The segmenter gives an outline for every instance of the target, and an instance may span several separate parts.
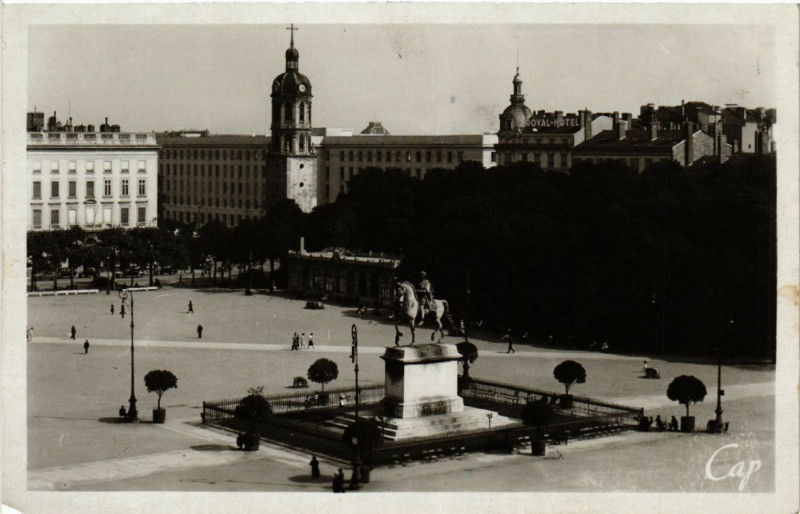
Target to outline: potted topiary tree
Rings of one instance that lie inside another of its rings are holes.
[[[373,448],[380,446],[383,442],[383,436],[382,431],[378,425],[373,421],[368,419],[359,419],[358,424],[354,423],[350,425],[344,430],[342,438],[345,443],[354,446],[357,444],[362,461],[361,472],[361,481],[368,484],[370,480],[371,460],[371,453]],[[356,434],[356,424],[359,428]]]
[[[540,427],[548,425],[552,422],[554,415],[553,410],[545,400],[541,399],[529,403],[521,410],[520,416],[524,425],[534,427]],[[546,451],[546,442],[542,437],[541,432],[537,430],[532,436],[531,441],[531,449],[532,455],[539,456],[544,456]]]
[[[682,375],[674,379],[667,388],[667,395],[670,400],[678,402],[686,406],[686,416],[681,416],[681,426],[680,428],[682,432],[690,433],[694,431],[695,421],[694,417],[690,416],[689,407],[691,403],[702,402],[707,393],[706,388],[702,381],[693,376]]]
[[[248,451],[258,450],[260,441],[258,432],[259,424],[267,421],[272,413],[271,407],[268,401],[261,394],[250,394],[242,399],[235,409],[234,414],[235,418],[248,424],[248,430],[242,437],[244,449]]]
[[[470,364],[475,362],[478,357],[478,348],[472,343],[466,341],[455,344],[462,357],[463,369],[463,374],[460,378],[459,383],[459,391],[468,387],[468,384],[470,380],[469,371]]]
[[[166,411],[160,407],[160,403],[163,393],[171,388],[177,388],[177,378],[173,373],[167,370],[152,370],[145,375],[144,380],[148,392],[156,392],[158,397],[157,409],[153,409],[153,423],[164,423],[165,419]]]
[[[314,362],[309,368],[307,373],[308,379],[313,382],[321,384],[322,388],[322,392],[319,396],[319,403],[323,405],[327,404],[327,395],[324,391],[324,385],[334,380],[338,377],[338,367],[336,363],[326,358],[321,358]]]
[[[573,399],[569,392],[570,387],[576,383],[585,383],[586,375],[586,371],[580,363],[571,360],[567,360],[558,365],[554,369],[554,377],[565,386],[565,395],[560,398],[560,407],[567,409],[572,409]]]

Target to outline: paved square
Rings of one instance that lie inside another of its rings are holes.
[[[202,400],[244,396],[249,387],[263,385],[269,394],[287,392],[294,376],[305,376],[310,363],[324,355],[339,364],[339,377],[331,386],[352,385],[354,376],[349,358],[351,324],[359,329],[361,383],[383,383],[382,347],[393,344],[394,327],[369,315],[359,319],[354,308],[326,305],[325,310],[306,310],[302,301],[267,295],[244,296],[241,291],[166,288],[160,291],[135,293],[136,392],[141,423],[133,425],[114,423],[119,405],[127,405],[130,388],[130,317],[120,318],[117,295],[28,298],[29,325],[34,327],[34,339],[28,346],[28,482],[31,489],[83,490],[330,491],[329,478],[340,464],[322,460],[323,481],[310,481],[309,455],[268,444],[255,454],[236,451],[232,435],[199,427]],[[463,459],[375,470],[365,491],[737,491],[740,479],[713,480],[705,477],[708,459],[724,445],[738,444],[719,453],[711,465],[712,476],[725,474],[737,461],[759,459],[763,464],[745,485],[746,492],[771,492],[775,483],[774,376],[773,368],[724,366],[723,375],[725,419],[732,424],[726,435],[658,433],[629,433],[622,436],[575,442],[559,449],[563,459],[535,458],[525,454],[472,454]],[[685,373],[702,379],[709,391],[705,401],[691,408],[699,427],[714,416],[716,365],[657,360],[651,357],[549,349],[518,345],[517,354],[505,354],[505,346],[480,334],[473,338],[481,354],[470,370],[473,376],[561,392],[563,388],[551,375],[555,365],[567,358],[580,361],[587,370],[587,382],[573,387],[573,393],[646,408],[651,415],[682,416],[684,408],[666,398],[666,387],[674,377]],[[143,376],[151,369],[170,369],[178,378],[178,388],[165,392],[161,405],[167,409],[167,424],[149,423],[157,398],[145,390]],[[289,351],[294,332],[315,333],[315,350]],[[662,380],[639,379],[642,359],[661,370]],[[429,338],[430,328],[419,328],[418,338]],[[204,325],[203,339],[197,339],[196,324]],[[81,344],[88,338],[92,346],[86,355]],[[70,340],[69,330],[75,324],[77,340]],[[195,313],[185,312],[191,299]]]

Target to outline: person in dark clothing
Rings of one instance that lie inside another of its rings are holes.
[[[127,416],[127,413],[125,407],[123,406],[125,405],[121,406],[118,412],[119,412],[119,416],[123,418]]]
[[[85,354],[88,354],[89,347],[90,345],[88,339],[84,342],[84,343],[83,347],[85,351]]]
[[[312,455],[312,459],[310,462],[312,477],[314,479],[319,479],[320,477],[319,461],[317,460],[315,455]]]
[[[188,313],[193,313],[193,306],[192,301],[189,301],[188,306],[187,314]]]
[[[203,328],[204,327],[200,324],[198,324],[197,329],[198,338],[202,338]]]
[[[71,339],[74,340],[76,339],[76,329],[74,325],[72,325],[71,328]]]
[[[308,337],[308,341],[307,348],[314,348],[313,336],[313,332],[311,332]]]
[[[243,449],[244,445],[244,435],[242,434],[238,434],[237,437],[236,443],[238,448],[241,449]]]
[[[344,488],[344,474],[341,467],[334,476],[332,487],[334,493],[342,493],[346,492]]]
[[[114,315],[115,309],[113,302],[112,304],[111,302],[110,308],[110,312],[113,316]]]
[[[123,303],[121,306],[120,312],[122,320],[123,319],[125,318],[125,306]]]
[[[674,415],[671,418],[669,425],[669,430],[672,431],[678,431],[678,421]]]
[[[513,347],[513,342],[511,333],[511,329],[508,329],[504,337],[504,339],[508,344],[508,348],[506,353],[515,353],[515,351]]]

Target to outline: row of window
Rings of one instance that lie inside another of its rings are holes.
[[[165,180],[163,190],[168,193],[173,192],[178,192],[183,193],[185,188],[186,192],[205,193],[207,188],[210,193],[214,192],[225,195],[229,194],[233,195],[236,194],[249,196],[251,191],[250,187],[250,183],[240,183],[230,182],[230,189],[227,182],[222,182],[220,188],[220,183],[193,182],[175,181],[174,183],[170,180]],[[257,194],[258,187],[253,183],[253,193]],[[238,185],[238,194],[237,191],[237,183]],[[187,186],[184,188],[184,183]]]
[[[162,174],[174,174],[178,176],[184,176],[184,170],[186,176],[198,176],[205,177],[208,170],[208,177],[219,177],[221,168],[223,177],[227,176],[229,170],[227,165],[217,165],[213,165],[195,164],[190,165],[178,164],[164,164],[161,166]],[[238,178],[252,178],[257,178],[255,176],[260,169],[264,178],[266,175],[266,166],[248,166],[238,165],[238,167],[231,165],[230,169],[231,175],[235,172],[238,172]]]
[[[50,199],[59,199],[61,190],[59,181],[50,181]],[[42,181],[33,181],[33,194],[32,198],[35,200],[42,199]],[[95,197],[94,180],[87,180],[85,183],[85,197],[90,198]],[[112,179],[104,179],[103,184],[103,196],[108,197],[112,196]],[[68,198],[77,198],[77,181],[68,181]],[[121,179],[120,186],[120,195],[124,197],[129,196],[129,179]],[[138,187],[137,194],[139,197],[146,196],[147,192],[146,187],[146,179],[138,179]]]
[[[398,151],[394,152],[394,159],[391,151],[383,151],[377,150],[374,152],[375,162],[411,162],[413,157],[414,162],[423,162],[423,151]],[[373,151],[351,150],[347,151],[339,150],[339,161],[346,161],[373,162]],[[453,163],[454,152],[438,150],[434,151],[424,151],[425,162],[443,162],[445,158],[447,163]],[[456,151],[457,162],[463,162],[464,158],[464,151]],[[330,161],[330,151],[326,150],[325,158]],[[435,161],[433,159],[435,155]]]
[[[276,103],[273,103],[272,108],[272,120],[274,124],[287,123],[294,123],[294,103],[289,102],[284,104],[282,110],[280,105]],[[297,103],[298,121],[300,123],[306,123],[306,118],[309,124],[311,123],[311,104],[304,102]],[[283,120],[280,119],[281,111],[283,114]]]
[[[102,210],[97,210],[93,207],[87,207],[84,214],[83,226],[111,226],[112,222],[112,206],[104,206]],[[62,228],[61,209],[54,208],[49,211],[50,216],[49,223],[49,229],[55,229]],[[77,209],[67,209],[67,218],[64,222],[64,227],[71,227],[80,225],[77,218],[78,213]],[[120,225],[125,226],[130,226],[130,208],[125,206],[119,206],[119,215]],[[38,229],[43,228],[42,223],[42,219],[43,213],[42,209],[33,209],[33,228]],[[136,209],[137,217],[137,225],[145,225],[147,222],[147,207],[139,207]]]
[[[346,169],[345,167],[339,167],[340,174],[339,178],[340,182],[347,182],[354,176],[363,170],[362,166],[357,168],[350,167]],[[427,170],[420,168],[406,168],[401,170],[409,177],[423,179]],[[331,176],[330,167],[326,167],[326,180],[330,181]]]
[[[247,216],[230,214],[210,213],[203,213],[184,211],[168,211],[164,213],[166,218],[185,223],[206,223],[214,220],[224,222],[230,227],[242,222],[243,219],[256,219],[256,216]]]
[[[81,163],[86,173],[94,173],[95,169],[95,161],[86,161]],[[60,173],[60,161],[50,161],[50,167],[51,173]],[[67,161],[67,171],[70,173],[77,173],[77,161]],[[141,173],[146,173],[147,169],[147,163],[143,160],[137,161],[137,170]],[[127,173],[130,169],[130,162],[126,160],[120,162],[120,169],[122,173]],[[103,161],[103,167],[104,173],[112,173],[112,161]],[[41,173],[42,164],[39,160],[32,163],[34,173]]]
[[[249,160],[258,161],[266,158],[266,153],[262,150],[245,150],[239,149],[235,150],[205,149],[163,149],[161,152],[161,159],[186,159],[203,160],[207,159],[224,160]]]
[[[536,145],[541,145],[548,144],[552,145],[559,144],[572,146],[572,137],[564,137],[560,138],[539,136],[537,137],[517,137],[505,139],[499,143],[504,144],[513,144]]]
[[[521,154],[520,161],[523,162],[531,162],[539,165],[544,168],[552,168],[556,167],[555,160],[555,153],[553,152],[542,153],[534,152],[531,154],[527,153]],[[568,167],[568,155],[565,151],[560,154],[560,167],[564,168]],[[514,162],[513,155],[510,151],[503,154],[503,164],[509,164]]]
[[[250,199],[239,199],[235,200],[231,199],[230,201],[226,198],[221,199],[217,197],[211,198],[200,197],[199,200],[199,206],[204,207],[229,208],[248,209],[266,209],[266,202],[261,200],[260,204],[257,200],[250,201]],[[168,203],[173,200],[175,205],[198,205],[198,199],[181,196],[177,196],[167,197],[165,202]]]

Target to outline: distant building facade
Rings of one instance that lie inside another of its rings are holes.
[[[30,206],[28,214],[28,230],[46,230],[63,229],[76,226],[89,230],[117,227],[127,228],[157,226],[157,193],[158,147],[154,133],[139,132],[135,133],[121,132],[118,125],[102,124],[98,133],[92,125],[72,125],[71,119],[66,123],[59,122],[55,112],[45,127],[43,113],[28,113],[27,126],[27,165],[29,180]]]
[[[342,134],[332,135],[324,134],[319,144],[318,183],[318,195],[321,204],[335,202],[339,194],[347,191],[347,185],[351,178],[367,167],[376,167],[382,169],[399,168],[411,177],[422,179],[431,169],[454,169],[462,162],[475,161],[488,168],[495,165],[495,145],[498,137],[493,134],[459,135],[392,135],[378,122],[373,122],[359,135]]]
[[[534,113],[525,105],[525,98],[522,92],[522,82],[518,68],[513,80],[513,92],[510,98],[510,104],[500,116],[500,125],[496,148],[498,165],[507,165],[517,162],[529,162],[537,164],[543,169],[566,172],[573,166],[571,149],[601,131],[612,129],[612,119],[608,115],[594,114],[587,110],[564,114],[562,110],[549,113],[542,110]]]
[[[248,218],[258,219],[266,215],[268,191],[266,178],[268,173],[267,162],[270,138],[266,136],[209,135],[205,130],[158,134],[159,154],[158,185],[162,201],[160,214],[163,218],[190,224],[203,224],[215,219],[231,227]]]
[[[306,252],[302,238],[299,251],[290,251],[287,262],[288,280],[288,293],[317,298],[326,297],[331,300],[345,302],[372,307],[386,307],[391,306],[393,295],[392,285],[396,270],[400,263],[400,258],[381,254],[357,254],[341,248],[332,248],[317,252]]]

